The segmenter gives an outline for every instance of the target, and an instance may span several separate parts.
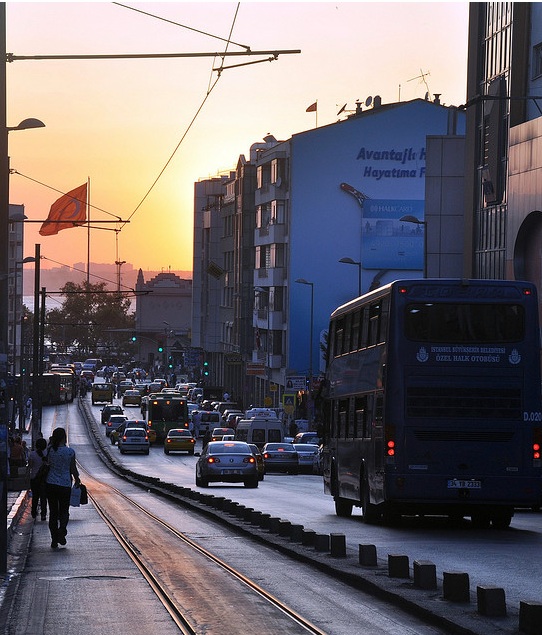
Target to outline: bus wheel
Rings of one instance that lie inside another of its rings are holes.
[[[364,523],[369,524],[373,524],[377,523],[380,519],[381,515],[376,505],[370,503],[369,490],[368,484],[364,481],[362,488],[362,503],[363,519]]]
[[[353,503],[347,499],[342,498],[338,497],[335,497],[335,507],[336,515],[340,517],[350,517],[352,513]]]
[[[492,525],[496,529],[507,529],[510,525],[512,519],[513,513],[507,509],[503,509],[505,510],[500,510],[492,515],[491,520]]]
[[[491,517],[487,511],[479,511],[471,513],[471,522],[473,526],[478,529],[487,529],[490,525]]]

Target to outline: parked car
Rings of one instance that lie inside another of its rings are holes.
[[[319,437],[317,432],[314,431],[310,432],[300,432],[295,435],[293,443],[296,444],[302,444],[306,443],[318,445],[321,443],[321,439]]]
[[[108,438],[113,431],[114,431],[123,423],[127,420],[127,416],[123,414],[111,414],[106,423],[106,428],[105,433]]]
[[[260,481],[264,479],[265,470],[265,466],[263,456],[261,452],[258,447],[254,444],[248,444],[251,450],[257,461],[258,475]]]
[[[123,409],[120,405],[116,404],[106,405],[101,411],[101,423],[105,425],[112,414],[123,414]]]
[[[196,463],[196,473],[195,477],[196,485],[200,487],[207,487],[210,482],[221,482],[236,483],[243,482],[245,487],[258,488],[259,478],[256,458],[247,443],[234,441],[224,442],[223,441],[209,442]]]
[[[319,446],[314,444],[306,443],[302,443],[298,444],[294,443],[293,445],[298,455],[299,471],[313,473],[313,468],[317,454],[318,454]]]
[[[264,460],[266,473],[273,471],[286,472],[290,474],[298,474],[299,470],[299,466],[298,455],[293,444],[287,443],[266,443],[262,449],[262,453]]]
[[[122,406],[130,405],[141,406],[141,396],[140,392],[136,389],[129,389],[124,392],[122,399]]]
[[[124,430],[123,434],[119,436],[118,445],[121,454],[124,454],[128,452],[142,452],[148,455],[150,450],[150,443],[146,428],[135,428],[129,427]]]
[[[164,441],[164,452],[167,456],[170,452],[185,451],[194,456],[195,440],[190,431],[186,429],[170,429]]]
[[[214,428],[212,431],[212,436],[211,441],[221,441],[225,435],[234,435],[235,433],[233,429],[232,428],[218,427],[219,428]]]

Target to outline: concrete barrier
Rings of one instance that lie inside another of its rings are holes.
[[[542,632],[542,602],[528,602],[520,601],[519,624],[519,631],[528,635],[540,635]]]
[[[408,556],[404,555],[394,554],[388,554],[388,569],[389,577],[398,578],[410,578],[409,564],[409,560]]]
[[[377,566],[377,555],[376,546],[371,544],[359,544],[359,564],[362,566]]]
[[[503,617],[507,615],[504,589],[502,588],[491,586],[477,586],[477,608],[479,614],[490,617]]]
[[[413,564],[413,568],[414,586],[423,589],[437,589],[436,565],[429,561],[416,560]]]
[[[314,544],[316,534],[315,530],[311,529],[304,528],[302,531],[302,545],[305,546],[313,546]]]
[[[345,534],[331,533],[330,538],[331,547],[330,548],[332,557],[346,557],[346,538]]]
[[[443,572],[443,598],[452,602],[464,603],[470,602],[470,589],[469,574],[462,572]]]
[[[299,524],[292,524],[291,527],[290,535],[290,539],[292,542],[296,542],[301,543],[302,541],[302,534],[304,527],[303,525]]]
[[[314,540],[314,548],[319,552],[329,552],[330,548],[330,535],[328,534],[315,533]]]

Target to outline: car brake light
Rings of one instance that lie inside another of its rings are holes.
[[[254,463],[255,461],[254,457],[252,456],[248,457],[245,457],[243,460],[244,463]]]
[[[220,459],[217,457],[209,457],[207,460],[208,463],[220,463]]]
[[[263,456],[264,459],[267,459],[271,456],[267,453],[264,453]]]

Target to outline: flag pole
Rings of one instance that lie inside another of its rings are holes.
[[[87,212],[87,270],[87,286],[90,281],[90,225],[91,221],[90,216],[90,177],[87,177],[87,198],[86,202]]]

